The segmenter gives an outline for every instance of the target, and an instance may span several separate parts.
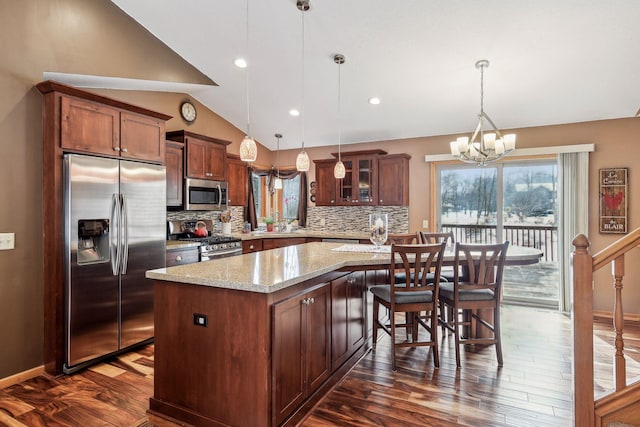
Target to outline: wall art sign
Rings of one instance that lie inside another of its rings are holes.
[[[599,169],[600,197],[600,233],[627,233],[627,200],[628,190],[627,186],[628,180],[628,168],[612,168],[608,169]]]

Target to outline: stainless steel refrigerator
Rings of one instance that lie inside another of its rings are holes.
[[[144,277],[146,270],[165,267],[166,219],[165,193],[166,189],[165,166],[74,154],[65,154],[64,159],[65,252],[66,354],[64,373],[72,373],[106,356],[151,340],[154,334],[153,315],[153,290],[152,281]]]

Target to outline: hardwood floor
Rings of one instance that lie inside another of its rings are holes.
[[[433,369],[432,353],[426,348],[398,350],[398,372],[390,370],[389,337],[382,333],[376,352],[368,353],[346,378],[321,402],[301,425],[306,427],[325,426],[572,426],[571,327],[569,318],[557,312],[505,305],[502,310],[504,367],[498,368],[493,347],[463,349],[462,369],[456,369],[452,334],[441,337],[440,369]],[[150,427],[168,424],[147,417],[148,399],[153,394],[153,346],[148,346],[70,376],[55,378],[43,375],[0,390],[0,426],[97,426]],[[613,334],[610,319],[596,322],[595,342],[596,352],[596,395],[612,388],[611,369]],[[626,324],[625,341],[629,378],[640,375],[640,326]]]

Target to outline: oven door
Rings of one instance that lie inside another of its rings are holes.
[[[227,192],[228,184],[225,182],[187,178],[185,181],[185,189],[184,193],[185,201],[184,206],[185,210],[225,210],[228,208],[227,203]]]

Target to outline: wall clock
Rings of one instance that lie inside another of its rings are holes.
[[[188,123],[191,123],[195,121],[197,114],[195,106],[190,100],[185,100],[187,101],[183,101],[180,107],[180,112],[183,119],[185,121]]]

